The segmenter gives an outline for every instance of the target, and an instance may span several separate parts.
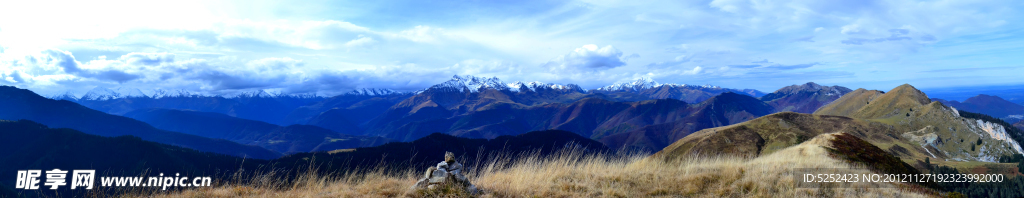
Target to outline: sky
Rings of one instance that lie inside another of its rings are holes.
[[[750,88],[770,92],[787,85],[809,83],[886,90],[908,83],[920,88],[1024,85],[1022,58],[1024,53],[1024,1],[1004,0],[976,1],[972,0],[810,1],[806,0],[620,1],[297,1],[181,1],[7,1],[0,3],[0,84],[29,89],[46,96],[69,91],[80,96],[94,88],[138,88],[149,94],[155,89],[184,90],[213,95],[228,95],[257,90],[288,94],[311,93],[328,96],[363,88],[387,88],[399,91],[416,91],[447,80],[454,75],[471,75],[513,81],[576,84],[589,89],[645,77],[664,83],[711,85],[732,88]]]

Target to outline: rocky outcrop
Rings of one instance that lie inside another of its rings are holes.
[[[445,187],[460,188],[471,194],[477,194],[478,190],[463,174],[464,169],[463,165],[455,161],[454,153],[450,152],[446,152],[445,156],[445,160],[437,164],[437,166],[428,168],[423,178],[418,181],[412,188],[415,190],[419,190],[423,189],[432,190]]]

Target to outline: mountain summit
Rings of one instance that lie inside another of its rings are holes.
[[[987,120],[975,113],[963,112],[946,106],[941,103],[930,100],[925,93],[908,84],[904,84],[887,92],[859,89],[846,95],[832,103],[819,109],[815,114],[826,115],[844,116],[887,124],[900,133],[900,137],[913,142],[914,147],[919,147],[927,151],[928,156],[917,156],[960,161],[994,161],[1000,156],[1024,153],[1019,143],[1024,138],[1024,134],[1009,134],[1006,126],[999,125],[997,120]]]
[[[1008,124],[1000,124],[983,115],[959,111],[928,100],[927,95],[910,85],[905,84],[886,92],[858,89],[823,107],[814,114],[783,112],[773,114],[737,124],[701,130],[687,136],[666,147],[659,155],[669,155],[676,158],[690,156],[720,156],[727,155],[749,157],[764,156],[801,143],[819,135],[839,132],[856,136],[905,161],[971,161],[994,162],[1000,157],[1024,153],[1019,143],[1024,135],[1006,129]],[[915,165],[921,168],[930,168],[926,165]],[[815,87],[807,84],[808,89]]]
[[[980,113],[1004,119],[1014,119],[1010,116],[1018,115],[1016,116],[1024,115],[1024,106],[1006,100],[1000,97],[991,95],[981,94],[967,99],[962,102],[954,101],[948,101],[940,99],[932,99],[941,102],[946,105],[962,110]],[[1019,120],[1020,118],[1015,118]]]
[[[761,100],[767,102],[780,111],[789,111],[801,113],[812,113],[820,107],[824,105],[832,102],[846,94],[852,91],[848,88],[840,86],[822,86],[812,82],[801,85],[793,85],[785,87],[761,97]]]
[[[124,98],[149,97],[140,90],[136,88],[129,88],[121,87],[113,89],[109,89],[101,87],[97,87],[87,92],[83,97],[82,95],[81,100],[110,100]]]
[[[80,99],[74,95],[76,94],[69,90],[61,94],[54,95],[48,98],[50,98],[55,100],[59,100],[76,101]]]
[[[573,84],[562,85],[538,82],[531,82],[525,83],[517,81],[512,83],[506,83],[495,77],[478,77],[467,75],[462,76],[456,75],[447,81],[433,86],[427,89],[432,89],[436,91],[455,92],[478,92],[484,89],[492,89],[502,91],[520,92],[521,91],[537,91],[538,88],[554,89],[559,90],[569,90],[582,92],[586,91],[577,85]]]

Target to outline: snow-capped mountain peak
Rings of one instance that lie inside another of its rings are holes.
[[[169,97],[187,97],[197,95],[199,95],[185,90],[175,90],[171,91],[171,90],[156,89],[152,95],[152,98],[156,99],[160,98]]]
[[[60,100],[77,101],[79,98],[75,96],[75,95],[72,91],[68,90],[63,93],[51,96],[50,98],[56,100]]]
[[[471,92],[477,92],[483,88],[491,88],[501,90],[509,90],[510,88],[502,81],[495,77],[488,78],[484,77],[476,77],[468,75],[462,76],[455,75],[452,79],[449,80],[440,84],[435,85],[431,87],[433,89],[449,91],[459,91],[468,90]]]
[[[671,83],[663,84],[649,78],[640,78],[632,81],[614,84],[596,89],[594,90],[599,91],[613,92],[620,91],[633,92],[637,92],[645,90],[658,88],[664,86],[679,88],[704,89],[720,89],[721,87],[708,84],[703,85],[699,85],[677,84]]]
[[[536,92],[540,89],[568,90],[571,90],[579,92],[586,92],[586,90],[574,84],[560,85],[562,84],[545,83],[536,81],[532,82],[527,82],[525,83],[518,81],[511,83],[506,84],[510,89],[510,91],[517,92],[529,90],[530,91]]]
[[[366,88],[360,88],[362,89],[356,89],[346,93],[343,95],[354,95],[373,96],[382,96],[397,93],[396,91],[389,89]]]
[[[706,85],[701,85],[698,87],[712,89],[717,89],[722,87],[718,86],[717,86],[709,84],[704,84]]]
[[[110,89],[102,87],[96,87],[85,94],[81,99],[84,100],[107,100],[124,98],[147,97],[142,91],[136,88],[127,88],[121,87],[113,89]]]
[[[539,89],[547,89],[564,90],[568,89],[580,92],[584,92],[587,91],[577,85],[571,84],[564,85],[558,84],[546,83],[534,81],[535,82],[522,82],[518,81],[511,83],[506,83],[495,77],[478,77],[466,75],[467,76],[460,76],[456,75],[451,79],[443,83],[432,86],[430,89],[445,91],[460,92],[467,90],[470,92],[477,92],[483,89],[493,89],[513,92],[530,91],[535,92]]]
[[[120,98],[120,94],[110,89],[105,88],[101,87],[96,87],[86,93],[82,98],[84,100],[106,100],[111,99]]]
[[[596,90],[601,91],[639,91],[653,88],[662,86],[663,84],[657,82],[652,79],[648,78],[640,78],[633,81],[614,84],[596,89]]]
[[[272,98],[280,95],[282,94],[277,94],[269,93],[264,90],[260,89],[262,90],[258,90],[250,92],[243,92],[240,94],[235,97],[242,98]]]

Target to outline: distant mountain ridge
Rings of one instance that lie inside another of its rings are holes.
[[[848,93],[853,91],[848,88],[840,86],[822,86],[812,82],[801,85],[793,85],[782,88],[774,92],[764,95],[760,99],[770,104],[780,111],[789,111],[801,113],[812,113],[820,107],[832,102]]]
[[[109,100],[121,98],[147,97],[141,90],[132,88],[118,88],[115,90],[100,87],[96,87],[88,92],[79,99],[84,100]]]
[[[366,135],[379,135],[401,141],[413,140],[435,132],[446,133],[462,137],[483,138],[493,138],[497,136],[519,134],[527,131],[553,129],[571,131],[586,137],[597,139],[614,148],[631,148],[657,150],[690,132],[709,127],[723,126],[748,120],[774,112],[773,107],[747,95],[728,92],[694,105],[674,99],[666,99],[631,102],[618,102],[609,100],[598,95],[586,95],[576,92],[575,96],[583,99],[563,98],[536,98],[530,93],[518,93],[512,94],[491,89],[483,89],[479,92],[462,92],[455,94],[441,90],[429,90],[407,99],[389,109],[366,125]],[[536,100],[555,100],[559,99],[574,101],[570,102],[540,103]],[[656,125],[660,127],[644,128]]]
[[[668,84],[662,84],[657,82],[652,79],[648,78],[639,78],[633,81],[610,85],[603,87],[595,89],[597,91],[606,91],[610,92],[617,91],[641,91],[649,89],[652,89],[663,86],[687,87],[700,88],[709,88],[707,89],[721,88],[718,86],[714,86],[709,84],[705,85]]]
[[[262,160],[224,155],[153,142],[130,136],[106,137],[97,136],[66,128],[53,128],[28,120],[10,121],[0,119],[0,149],[6,152],[0,152],[0,177],[15,178],[16,170],[35,169],[47,170],[57,168],[64,170],[84,169],[97,171],[95,178],[98,186],[100,176],[137,176],[147,172],[151,177],[161,173],[172,175],[179,173],[183,176],[207,176],[219,180],[225,179],[240,168],[252,170],[267,162]],[[85,197],[93,193],[89,190],[72,190],[66,185],[57,190],[20,190],[6,194],[0,190],[0,197],[56,197],[60,196]],[[15,179],[0,180],[0,188],[7,187],[13,190]],[[96,186],[95,191],[103,189]]]
[[[657,150],[690,133],[701,129],[738,123],[782,110],[790,111],[811,112],[848,92],[847,88],[835,86],[822,86],[812,83],[787,87],[768,95],[753,89],[731,89],[708,85],[662,84],[648,78],[587,90],[573,84],[557,84],[537,82],[517,82],[507,83],[495,77],[456,76],[446,81],[415,92],[397,92],[385,89],[359,89],[329,98],[319,98],[313,95],[281,95],[263,91],[247,92],[233,97],[205,96],[184,92],[177,95],[186,97],[134,97],[109,100],[77,100],[83,105],[120,115],[139,110],[153,108],[215,113],[284,126],[297,124],[315,126],[348,135],[385,137],[399,141],[410,141],[438,131],[462,137],[483,138],[520,134],[528,131],[554,129],[571,131],[600,141],[614,148],[630,148]],[[288,152],[302,151],[308,148],[285,151]]]
[[[648,78],[639,78],[634,81],[614,84],[590,90],[585,89],[575,84],[557,84],[537,82],[522,82],[518,81],[507,83],[495,77],[479,77],[467,75],[455,75],[449,80],[432,86],[425,89],[408,93],[420,93],[428,89],[451,91],[465,91],[474,92],[484,89],[492,89],[515,92],[524,91],[537,91],[537,89],[545,89],[568,90],[582,93],[641,92],[662,88],[699,90],[717,93],[730,92],[742,93],[756,97],[762,97],[765,93],[752,89],[732,89],[709,85],[663,84]],[[151,94],[145,94],[141,89],[120,87],[111,89],[101,87],[96,87],[80,97],[76,97],[74,93],[70,91],[48,97],[54,99],[65,99],[70,101],[85,100],[108,100],[137,97],[142,98],[183,97],[221,97],[230,99],[235,98],[251,98],[256,97],[269,98],[280,97],[303,98],[327,98],[313,94],[294,94],[272,93],[261,90],[246,92],[231,96],[219,95],[207,95],[196,93],[181,89],[175,90],[154,89]],[[403,94],[406,92],[398,92],[390,89],[370,88],[360,88],[339,95],[352,95],[383,96],[395,94]],[[648,99],[655,99],[674,98],[673,96],[652,96]],[[702,100],[679,98],[675,98],[694,103]]]
[[[935,98],[931,99],[961,110],[981,113],[1003,119],[1011,122],[1015,122],[1024,119],[1024,105],[1017,104],[1006,100],[1000,97],[991,95],[981,94],[967,99],[962,102],[954,101],[956,100],[951,101]]]
[[[213,139],[192,135],[156,129],[148,124],[132,119],[100,112],[69,101],[47,99],[28,90],[7,86],[0,86],[0,112],[0,119],[9,120],[29,120],[54,127],[72,128],[86,133],[110,137],[128,135],[139,137],[145,140],[191,148],[198,150],[238,156],[246,156],[253,158],[269,159],[277,157],[281,154],[260,147],[244,145],[220,139]]]
[[[754,97],[762,97],[765,93],[752,89],[736,89],[722,88],[718,86],[708,85],[665,84],[660,83],[648,78],[640,78],[633,81],[615,84],[587,91],[590,93],[604,94],[617,101],[635,101],[655,99],[666,99],[670,98],[685,101],[688,103],[698,103],[722,93],[731,92],[745,94]]]
[[[427,88],[439,91],[461,92],[465,91],[472,92],[477,92],[483,89],[493,89],[501,91],[509,91],[513,92],[528,91],[537,91],[538,88],[545,89],[568,90],[580,92],[585,92],[585,90],[574,84],[563,85],[537,82],[529,82],[525,83],[517,81],[512,83],[506,83],[495,77],[478,77],[466,75],[462,76],[455,75],[449,80]]]
[[[240,118],[256,120],[282,125],[290,124],[283,122],[285,116],[294,109],[315,102],[324,100],[324,97],[308,94],[275,94],[266,92],[262,90],[247,92],[232,97],[208,96],[181,90],[168,91],[157,89],[150,95],[143,94],[136,89],[131,89],[131,95],[122,93],[124,89],[113,90],[98,87],[87,93],[84,98],[76,99],[67,94],[59,95],[51,98],[71,101],[81,104],[90,108],[117,115],[121,115],[138,109],[161,108],[222,113]],[[371,94],[385,92],[381,90],[372,90],[362,94]]]
[[[233,117],[218,113],[164,109],[143,109],[127,113],[125,116],[145,122],[161,129],[212,138],[229,140],[242,144],[255,145],[285,154],[365,147],[370,147],[380,145],[389,142],[386,138],[376,137],[365,137],[342,134],[315,126],[303,125],[280,126],[258,121],[248,120]]]
[[[267,98],[280,97],[303,98],[325,98],[314,94],[295,94],[273,93],[263,90],[259,90],[244,92],[234,95],[209,95],[197,93],[182,89],[173,90],[159,89],[154,89],[148,94],[137,88],[118,87],[114,88],[95,87],[80,97],[75,96],[73,92],[69,90],[57,95],[47,97],[53,99],[68,99],[69,101],[82,100],[110,100],[128,98],[149,98],[156,99],[166,97],[213,97],[236,98],[245,98],[260,97]],[[387,89],[358,89],[344,94],[377,94],[394,93],[394,91]]]

